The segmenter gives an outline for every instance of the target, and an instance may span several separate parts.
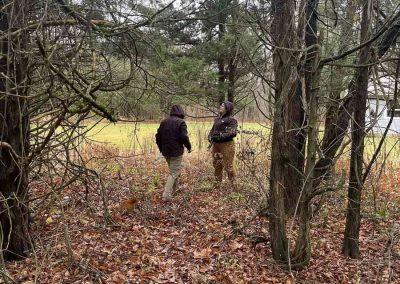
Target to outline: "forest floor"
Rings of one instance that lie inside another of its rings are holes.
[[[87,193],[84,186],[72,186],[47,200],[43,210],[35,211],[32,229],[34,252],[25,260],[6,264],[8,272],[16,283],[269,283],[385,283],[389,281],[400,284],[400,245],[398,241],[400,226],[400,179],[395,172],[389,171],[381,177],[382,185],[377,186],[377,210],[372,210],[373,204],[370,194],[365,194],[361,232],[361,259],[353,260],[343,257],[340,252],[345,222],[345,188],[328,196],[324,207],[312,220],[312,257],[310,265],[302,270],[289,272],[273,261],[268,239],[268,220],[257,216],[257,197],[251,187],[246,181],[246,172],[239,170],[239,187],[233,191],[226,182],[220,190],[213,189],[211,164],[207,154],[186,158],[179,191],[172,203],[163,203],[160,199],[167,170],[164,161],[154,162],[154,155],[125,158],[108,159],[104,182],[107,191],[109,211],[115,222],[113,226],[108,225],[103,216],[104,210],[99,192],[91,189]],[[44,182],[32,182],[32,196],[40,196],[48,191]]]

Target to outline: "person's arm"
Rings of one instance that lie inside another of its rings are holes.
[[[160,127],[159,127],[155,136],[156,138],[156,143],[160,152],[161,152],[161,133],[160,135],[161,124]]]
[[[187,126],[185,122],[183,121],[180,126],[180,139],[182,143],[187,149],[190,153],[192,149],[192,148],[188,134],[187,130]]]
[[[214,122],[212,127],[209,133],[208,138],[209,143],[211,144],[215,141],[213,141],[214,139],[213,135],[215,127],[215,122]]]

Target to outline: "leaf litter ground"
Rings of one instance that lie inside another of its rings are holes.
[[[377,217],[366,210],[362,223],[360,240],[362,259],[350,260],[340,254],[341,243],[345,221],[345,192],[330,194],[327,198],[326,205],[313,220],[312,231],[312,261],[306,269],[289,273],[274,262],[269,248],[268,219],[256,216],[257,206],[252,188],[245,180],[249,173],[239,170],[239,187],[234,191],[227,182],[218,190],[212,188],[212,170],[208,156],[191,157],[187,159],[181,178],[180,189],[171,203],[163,203],[160,198],[167,171],[166,166],[162,161],[154,162],[154,156],[140,156],[135,158],[109,160],[105,178],[109,209],[117,225],[107,226],[104,221],[102,203],[98,192],[89,191],[86,201],[86,190],[84,186],[69,187],[62,192],[63,211],[57,202],[52,202],[33,219],[32,231],[34,250],[28,259],[7,264],[8,272],[17,283],[113,283],[314,283],[347,283],[400,281],[400,244],[389,245],[400,225],[398,210],[400,195],[392,190],[385,191],[385,184],[380,187],[379,200],[386,211]],[[33,196],[39,196],[48,191],[43,183],[33,181],[32,192]],[[68,261],[65,230],[70,240],[72,251],[71,262]],[[382,176],[383,183],[392,176]]]

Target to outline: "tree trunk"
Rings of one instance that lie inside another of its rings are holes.
[[[274,0],[272,3],[272,11],[273,19],[271,27],[271,32],[273,43],[278,47],[274,49],[273,58],[275,84],[274,113],[272,141],[271,159],[270,176],[270,190],[268,216],[269,214],[269,231],[271,239],[271,246],[273,257],[276,261],[287,263],[288,257],[288,244],[286,236],[286,226],[284,200],[285,185],[286,183],[285,168],[290,167],[288,156],[287,124],[289,112],[288,111],[288,103],[289,99],[296,90],[297,74],[296,66],[298,65],[294,51],[289,50],[295,48],[295,37],[294,22],[290,20],[294,19],[295,1]]]
[[[218,100],[221,105],[225,100],[225,77],[226,79],[225,69],[224,56],[221,52],[221,54],[219,54],[219,58],[217,59],[218,69],[218,91],[219,93]],[[221,42],[223,38],[225,33],[225,28],[224,23],[219,23],[218,27],[219,31],[218,32],[219,39]]]
[[[218,61],[218,101],[220,104],[224,102],[225,100],[225,85],[224,87],[225,79],[225,75],[224,60],[221,58],[219,58]]]
[[[309,200],[307,198],[303,198],[299,210],[299,221],[298,236],[297,236],[295,249],[291,261],[292,268],[301,268],[307,265],[311,258],[311,239],[310,235],[311,225],[311,209]]]
[[[236,57],[235,54],[231,54],[231,57],[229,61],[228,68],[228,101],[234,103],[235,92],[236,74],[236,69],[237,69],[235,57]]]
[[[321,70],[319,66],[320,49],[317,46],[318,42],[317,33],[317,18],[318,0],[308,0],[306,3],[305,12],[306,16],[305,39],[306,46],[309,50],[306,55],[306,60],[304,66],[304,85],[305,95],[307,102],[307,114],[308,118],[307,133],[308,140],[307,147],[307,153],[303,187],[300,193],[299,214],[299,226],[295,249],[293,255],[292,262],[295,268],[300,268],[309,264],[311,256],[311,245],[310,228],[311,212],[310,203],[312,195],[313,185],[313,170],[315,166],[318,143],[317,138],[318,134],[317,117],[317,112],[320,77]]]
[[[275,110],[273,131],[270,176],[270,194],[268,202],[269,230],[271,241],[271,248],[273,257],[276,261],[286,263],[288,258],[288,243],[286,235],[286,221],[284,203],[284,188],[282,182],[284,178],[283,174],[284,170],[284,163],[281,155],[284,150],[282,148],[284,133],[283,127],[279,123],[282,119],[281,114],[283,113],[275,111],[279,108],[278,106]]]
[[[346,220],[346,227],[344,235],[343,248],[342,250],[343,254],[352,258],[359,258],[359,234],[361,217],[360,213],[362,182],[365,127],[366,104],[367,102],[368,87],[369,67],[360,67],[357,71],[355,86],[354,101],[354,121],[352,121],[352,137],[349,180],[348,195],[348,204]],[[360,42],[366,42],[369,38],[369,28],[371,20],[371,4],[370,0],[365,0],[363,3],[361,26],[361,33]],[[368,45],[360,50],[359,59],[359,65],[364,65],[369,62],[371,45]]]
[[[275,83],[276,87],[275,98],[276,101],[280,100],[282,104],[282,111],[284,111],[281,123],[284,131],[284,146],[282,146],[281,159],[284,164],[283,171],[283,177],[284,202],[285,212],[290,215],[294,213],[298,200],[303,181],[304,162],[305,150],[305,116],[302,98],[302,87],[297,70],[299,67],[295,51],[278,49],[273,53],[277,56],[274,62],[274,68],[281,68],[275,74]],[[296,49],[298,40],[296,37],[296,29],[294,23],[294,15],[295,7],[294,3],[285,1],[276,1],[280,7],[276,8],[276,12],[284,18],[274,19],[273,29],[278,29],[273,37],[274,44],[279,47],[286,47]],[[296,82],[291,82],[292,78]]]
[[[26,160],[29,150],[29,128],[28,105],[26,97],[26,70],[27,64],[22,52],[26,45],[26,33],[22,32],[13,38],[4,39],[1,43],[0,74],[0,126],[1,132],[0,143],[0,186],[1,198],[0,229],[3,253],[6,260],[20,259],[25,256],[30,246],[28,226],[28,167]],[[2,7],[0,14],[0,21],[1,31],[7,35],[8,31],[17,29],[23,26],[26,20],[27,3],[23,0],[17,1],[1,1]]]
[[[286,137],[287,141],[287,157],[289,166],[284,168],[285,184],[285,210],[287,214],[292,215],[294,212],[299,200],[299,197],[303,182],[303,177],[305,158],[305,144],[306,136],[305,129],[306,121],[302,98],[302,84],[298,78],[296,86],[296,90],[289,99],[288,106],[288,113],[291,114],[287,116],[287,128],[288,132]]]

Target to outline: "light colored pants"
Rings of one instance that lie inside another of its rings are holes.
[[[177,190],[178,186],[178,181],[180,174],[182,166],[182,159],[183,155],[178,157],[165,157],[166,160],[168,164],[169,169],[169,173],[165,186],[163,194],[163,200],[168,200],[172,199],[172,195],[174,190]]]
[[[218,143],[214,143],[212,149],[214,170],[215,170],[216,185],[218,185],[222,182],[223,174],[223,169],[227,172],[229,180],[234,184],[235,178],[235,174],[233,165],[234,161],[235,153],[235,145],[233,140],[228,142]]]

